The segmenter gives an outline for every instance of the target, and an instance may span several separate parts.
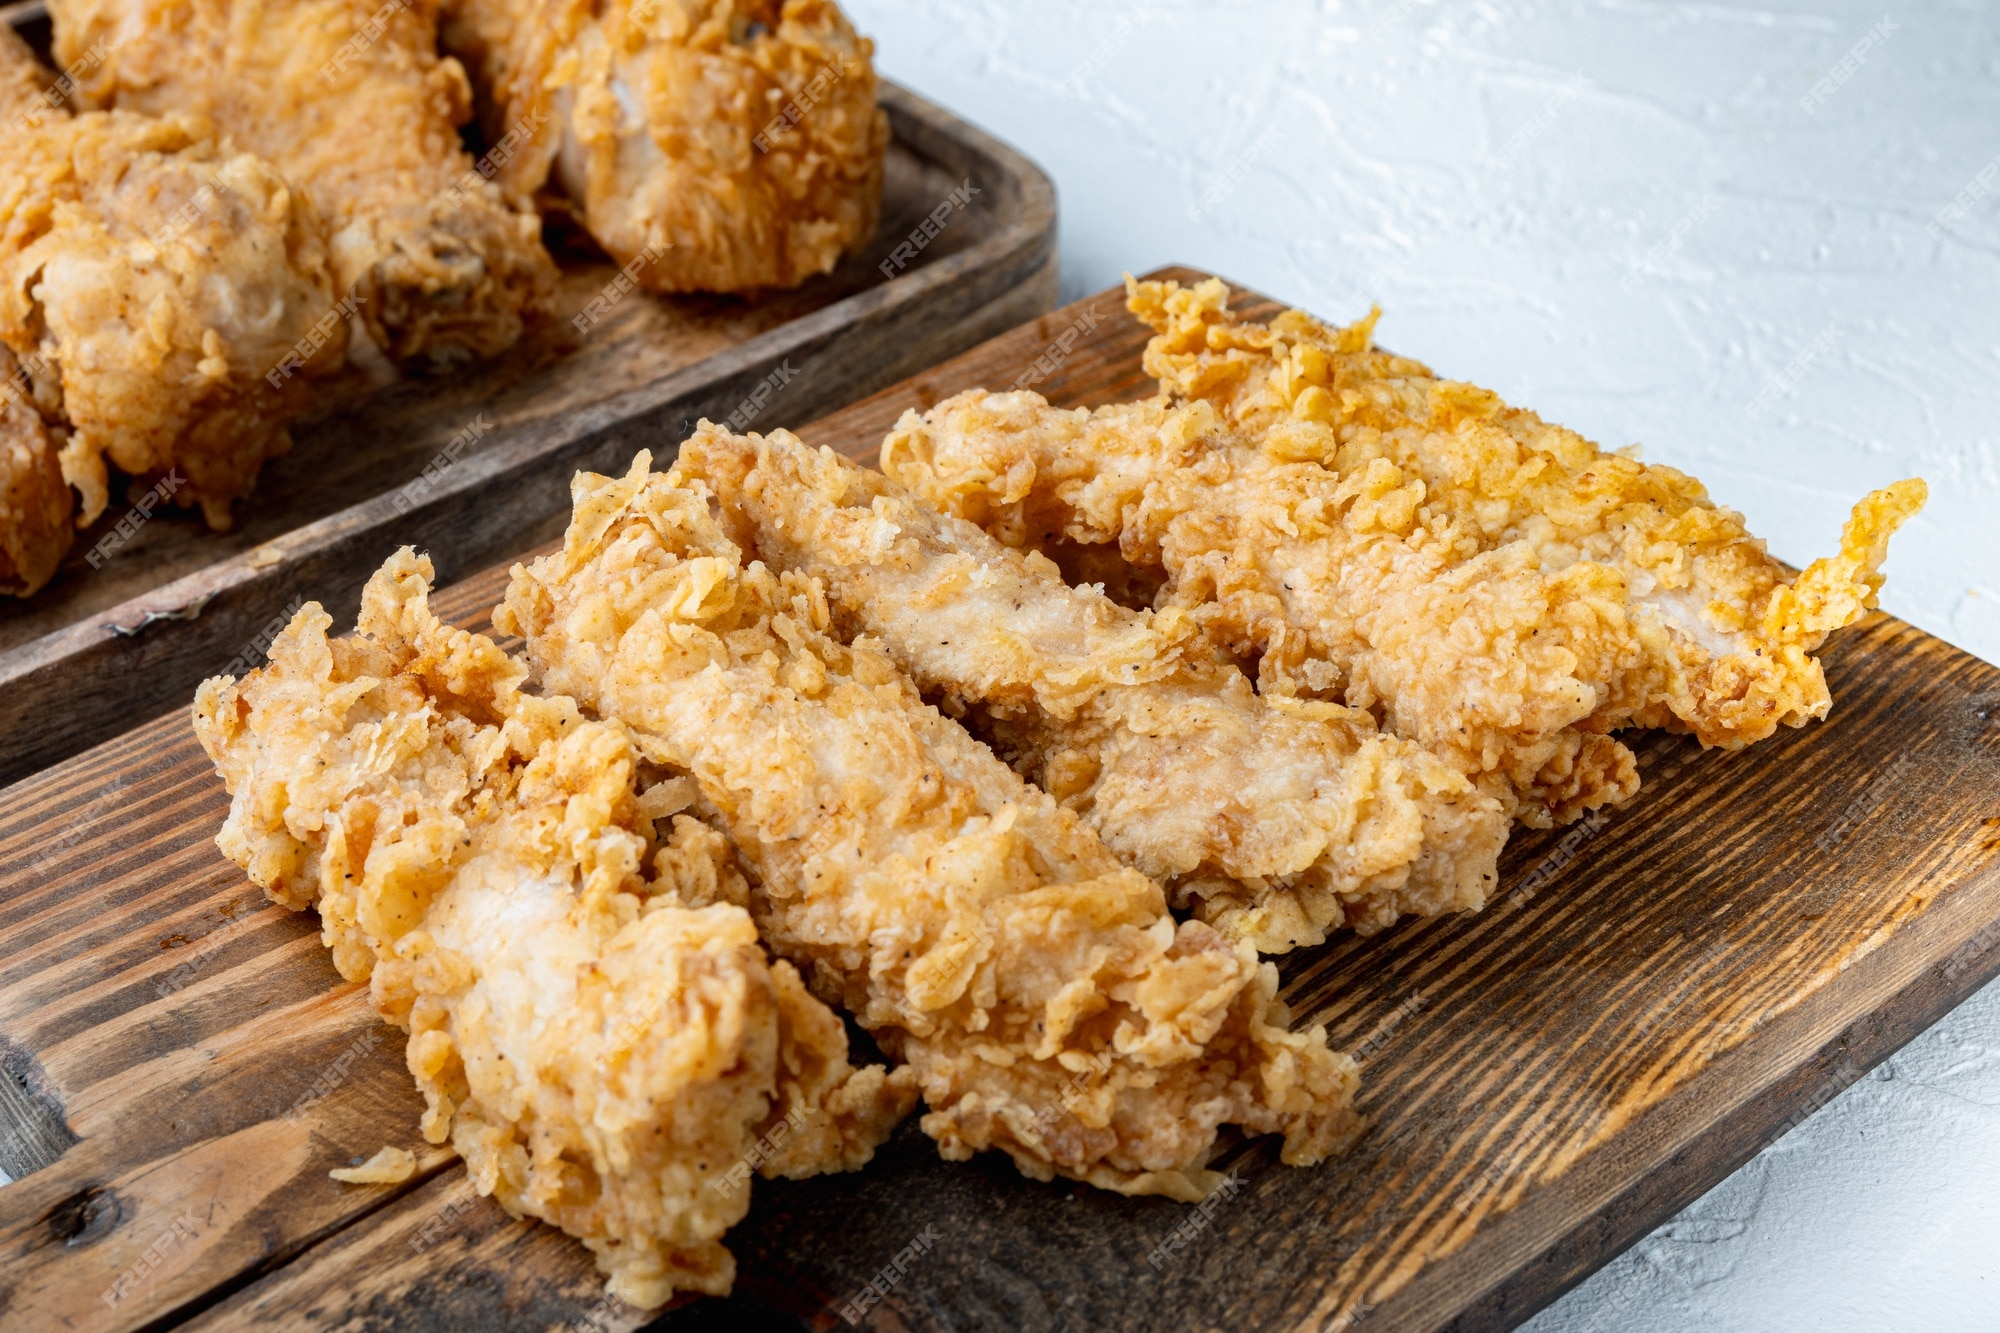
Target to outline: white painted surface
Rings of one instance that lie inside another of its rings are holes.
[[[1014,143],[1051,171],[1062,193],[1065,297],[1073,298],[1168,261],[1204,267],[1337,319],[1383,304],[1382,342],[1613,445],[1642,442],[1648,458],[1692,470],[1794,563],[1830,550],[1847,507],[1868,488],[1915,472],[1933,484],[1930,508],[1897,538],[1885,603],[1892,611],[1994,662],[2000,658],[2000,172],[1985,173],[1992,189],[1929,229],[2000,155],[2000,6],[1981,0],[1948,4],[1596,0],[1590,3],[1248,0],[846,0],[889,74]],[[2000,987],[1990,988],[1533,1322],[1536,1330],[1993,1329],[2000,1318]],[[1827,77],[1839,82],[1815,107],[1801,105]]]

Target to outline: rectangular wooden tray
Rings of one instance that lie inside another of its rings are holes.
[[[911,1121],[860,1174],[757,1185],[750,1217],[727,1238],[740,1263],[736,1296],[668,1313],[658,1327],[846,1328],[837,1311],[927,1228],[934,1239],[871,1316],[874,1327],[915,1329],[1510,1328],[1681,1208],[2000,971],[2000,671],[1880,613],[1835,637],[1824,656],[1836,703],[1832,719],[1729,756],[1663,734],[1638,739],[1645,789],[1630,808],[1567,830],[1515,834],[1496,899],[1484,912],[1336,942],[1283,959],[1284,992],[1300,1024],[1326,1022],[1335,1045],[1361,1053],[1369,1133],[1349,1155],[1304,1171],[1279,1165],[1267,1140],[1231,1150],[1243,1187],[1209,1210],[1024,1179],[998,1154],[950,1165]],[[14,1327],[323,1326],[428,1330],[635,1326],[634,1313],[610,1307],[580,1245],[474,1197],[455,1158],[433,1150],[403,1187],[342,1187],[325,1173],[389,1142],[414,1144],[421,1103],[402,1064],[403,1042],[330,967],[313,918],[271,907],[211,845],[228,799],[179,714],[158,719],[0,794],[0,1166],[26,1177],[0,1191],[0,1321]],[[1113,291],[1045,317],[805,429],[805,438],[866,458],[900,411],[1053,366],[1038,388],[1065,405],[1142,397],[1142,330]],[[477,629],[505,583],[495,568],[439,594],[443,614]],[[1162,1265],[1148,1258],[1175,1232],[1192,1238]]]
[[[754,405],[758,427],[798,426],[1048,310],[1056,301],[1055,193],[1047,177],[1026,158],[913,93],[885,82],[880,97],[893,125],[882,216],[874,243],[824,278],[758,299],[626,297],[604,322],[580,334],[571,321],[618,271],[596,251],[564,248],[556,317],[500,359],[462,373],[375,386],[356,370],[325,386],[291,453],[267,464],[232,533],[211,534],[193,511],[158,512],[97,571],[84,555],[127,511],[120,499],[78,540],[56,581],[32,599],[0,598],[0,782],[12,781],[185,701],[196,683],[265,641],[267,628],[308,595],[347,617],[382,551],[407,541],[427,548],[444,578],[457,579],[560,532],[568,511],[566,478],[580,467],[607,467],[642,443],[665,449],[684,437],[695,421]],[[980,192],[952,212],[913,265],[887,280],[877,265],[966,181]],[[37,4],[0,11],[46,52],[47,25]]]

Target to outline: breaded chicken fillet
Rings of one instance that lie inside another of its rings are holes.
[[[662,292],[739,292],[788,287],[832,269],[844,253],[867,243],[875,233],[889,130],[886,114],[877,107],[871,45],[828,0],[445,0],[445,46],[465,61],[477,85],[489,140],[514,143],[496,179],[521,196],[566,192],[571,209],[598,243],[643,286]]]
[[[269,665],[239,682],[223,676],[203,684],[194,708],[195,729],[233,795],[218,845],[280,904],[318,909],[336,965],[349,980],[368,980],[376,1009],[408,1033],[407,1062],[430,1106],[422,1128],[433,1142],[449,1137],[478,1190],[584,1240],[624,1302],[649,1308],[677,1291],[728,1292],[735,1267],[720,1238],[749,1206],[733,1168],[749,1162],[771,1177],[859,1167],[915,1099],[907,1078],[849,1066],[843,1024],[805,990],[789,963],[768,963],[745,908],[746,889],[721,835],[680,810],[693,796],[686,778],[650,782],[622,727],[585,721],[569,698],[522,695],[524,669],[489,640],[441,625],[426,605],[430,565],[404,549],[368,583],[357,637],[328,640],[329,617],[309,603],[272,645]]]
[[[53,0],[57,55],[68,64],[100,42],[106,57],[79,80],[87,102],[149,113],[198,113],[238,147],[260,154],[306,190],[330,223],[333,268],[342,297],[351,296],[370,338],[393,362],[415,366],[449,366],[499,353],[519,339],[527,322],[548,308],[556,276],[533,210],[476,172],[458,130],[472,115],[470,88],[459,62],[437,54],[437,0]],[[330,308],[331,302],[302,312],[311,320]]]
[[[564,551],[517,569],[495,626],[524,637],[541,684],[632,728],[647,757],[689,771],[752,873],[752,909],[766,943],[804,968],[816,993],[839,1002],[918,1078],[929,1108],[922,1125],[951,1160],[999,1147],[1035,1179],[1060,1174],[1121,1192],[1200,1197],[1221,1179],[1206,1165],[1222,1125],[1284,1135],[1283,1161],[1300,1165],[1321,1160],[1356,1134],[1354,1062],[1326,1048],[1324,1029],[1288,1032],[1274,967],[1200,922],[1174,923],[1160,885],[1120,863],[1073,814],[1028,784],[953,721],[927,706],[891,659],[863,639],[850,647],[829,636],[830,609],[816,581],[750,564],[710,514],[708,496],[650,472],[644,453],[622,480],[580,474]]]
[[[333,327],[296,376],[271,383],[265,374],[299,343],[334,302],[323,224],[304,199],[269,163],[218,143],[199,119],[118,112],[72,115],[39,95],[40,68],[18,37],[0,30],[0,122],[12,127],[0,147],[0,339],[15,357],[2,392],[13,406],[32,401],[50,438],[63,437],[60,470],[81,496],[79,523],[93,522],[109,501],[109,465],[142,478],[179,471],[171,496],[178,504],[199,505],[212,528],[228,527],[231,501],[248,494],[263,461],[290,448],[287,425],[302,410],[309,376],[338,365],[344,335]],[[10,442],[34,433],[25,418],[8,426]]]
[[[1744,526],[1685,474],[1609,453],[1471,386],[1435,380],[1418,364],[1371,350],[1372,321],[1334,331],[1295,311],[1267,326],[1234,322],[1218,281],[1196,289],[1134,283],[1131,306],[1158,329],[1145,360],[1164,388],[1153,402],[1061,412],[1031,393],[965,394],[903,420],[882,449],[883,470],[948,512],[980,524],[1011,545],[1116,543],[1127,560],[1168,575],[1157,603],[1187,610],[1220,645],[1255,666],[1263,693],[1331,698],[1376,712],[1385,725],[1451,762],[1532,825],[1562,822],[1637,791],[1631,753],[1608,733],[1633,725],[1691,731],[1706,745],[1739,746],[1826,714],[1830,701],[1814,649],[1875,604],[1888,537],[1924,500],[1922,482],[1901,482],[1858,504],[1837,554],[1791,578]]]
[[[1509,824],[1498,803],[1418,745],[1380,734],[1366,712],[1325,703],[1257,696],[1239,669],[1209,652],[1185,611],[1129,611],[1089,585],[1071,589],[1048,559],[1008,547],[966,521],[944,516],[891,480],[789,435],[738,437],[704,423],[682,447],[675,471],[710,486],[735,540],[775,567],[821,581],[845,637],[867,632],[927,691],[941,691],[952,711],[977,713],[986,731],[1028,761],[1028,775],[1085,819],[1111,849],[1222,930],[1271,953],[1318,942],[1343,924],[1372,933],[1406,914],[1478,909],[1492,887]]]

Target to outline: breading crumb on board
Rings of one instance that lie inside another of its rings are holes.
[[[407,1149],[393,1145],[384,1145],[367,1161],[357,1166],[334,1169],[328,1172],[331,1178],[342,1183],[357,1184],[390,1184],[406,1182],[415,1175],[417,1167],[415,1155]]]

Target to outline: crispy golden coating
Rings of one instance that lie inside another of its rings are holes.
[[[970,523],[944,516],[894,482],[785,433],[743,438],[704,423],[682,448],[675,470],[712,488],[736,539],[774,567],[815,577],[825,588],[844,637],[866,631],[925,689],[942,693],[951,712],[971,712],[1025,762],[1028,776],[1087,821],[1110,848],[1221,930],[1270,953],[1321,942],[1332,928],[1382,929],[1404,914],[1478,909],[1497,878],[1495,864],[1509,827],[1500,805],[1418,745],[1379,734],[1368,713],[1322,702],[1258,697],[1237,667],[1215,658],[1184,611],[1137,612],[1119,606],[1093,586],[1069,588],[1052,562],[1003,545]]]
[[[1287,1033],[1274,968],[1198,921],[1175,926],[1159,884],[1122,865],[1090,831],[922,700],[891,659],[864,640],[847,647],[828,635],[831,613],[815,580],[749,565],[709,513],[707,496],[653,474],[643,453],[623,480],[580,474],[564,551],[517,569],[495,625],[525,637],[542,685],[632,727],[645,754],[691,772],[753,874],[752,910],[767,943],[805,968],[817,993],[841,1003],[917,1074],[930,1110],[922,1123],[949,1159],[999,1147],[1036,1179],[1058,1173],[1122,1192],[1197,1197],[1219,1180],[1205,1165],[1222,1124],[1285,1136],[1284,1161],[1317,1162],[1356,1133],[1354,1062],[1327,1049],[1323,1029]]]
[[[476,173],[457,131],[471,116],[471,95],[462,67],[437,53],[437,0],[55,0],[56,51],[67,64],[102,42],[104,60],[81,79],[82,95],[94,105],[203,115],[238,147],[260,154],[308,191],[329,221],[334,276],[341,294],[358,298],[358,313],[375,345],[400,365],[447,366],[501,352],[519,339],[526,321],[547,310],[556,275],[533,211]],[[327,300],[301,311],[310,322],[333,306]]]
[[[173,500],[200,507],[212,528],[230,525],[230,502],[247,494],[263,461],[290,448],[287,424],[301,409],[308,384],[301,374],[272,383],[265,378],[334,301],[322,223],[305,201],[266,161],[219,146],[199,120],[118,112],[72,115],[39,99],[0,142],[0,337],[27,373],[21,387],[50,427],[68,432],[61,453],[62,473],[81,495],[79,522],[94,521],[109,501],[109,464],[141,477],[179,470]],[[0,66],[17,90],[37,79],[38,66],[11,32],[0,34]],[[309,375],[337,364],[343,340],[338,328],[301,368]]]
[[[423,1130],[434,1143],[449,1136],[479,1191],[583,1239],[622,1300],[647,1308],[682,1290],[726,1294],[735,1266],[720,1237],[749,1207],[744,1166],[792,1176],[861,1165],[915,1099],[909,1079],[848,1065],[844,1028],[784,963],[766,964],[725,839],[681,810],[693,796],[686,778],[649,783],[622,727],[584,721],[571,699],[522,695],[524,669],[487,639],[444,627],[427,608],[428,563],[404,549],[369,582],[356,638],[328,640],[329,617],[310,603],[272,645],[270,665],[239,683],[225,676],[203,684],[194,708],[195,729],[233,795],[218,845],[280,904],[317,907],[337,966],[351,980],[370,979],[373,1004],[408,1034],[407,1061],[429,1105]]]
[[[1387,726],[1450,761],[1533,825],[1566,820],[1637,791],[1631,753],[1606,733],[1633,725],[1691,730],[1707,745],[1738,746],[1825,714],[1830,702],[1813,649],[1874,603],[1888,535],[1923,501],[1922,482],[1898,483],[1859,504],[1837,555],[1790,581],[1734,513],[1715,507],[1690,477],[1612,454],[1472,387],[1433,380],[1419,365],[1370,350],[1371,321],[1335,332],[1294,311],[1266,326],[1234,322],[1218,282],[1186,292],[1170,284],[1134,284],[1132,307],[1159,329],[1145,361],[1164,386],[1159,400],[1093,411],[1058,412],[1032,393],[962,395],[901,423],[883,449],[884,470],[949,512],[983,525],[1008,544],[1117,543],[1126,559],[1167,573],[1159,604],[1185,608],[1219,644],[1256,667],[1263,692],[1333,698],[1376,712]]]
[[[1596,593],[1594,566],[1546,577],[1524,547],[1462,562],[1415,523],[1411,496],[1310,465],[1278,463],[1222,434],[1211,406],[1146,403],[1075,412],[1055,410],[1030,391],[993,395],[974,392],[944,401],[921,419],[907,415],[882,449],[884,471],[951,512],[981,524],[1005,543],[1035,546],[1051,533],[1082,543],[1117,542],[1128,561],[1172,574],[1157,603],[1186,610],[1218,644],[1256,670],[1264,695],[1328,698],[1378,713],[1385,727],[1432,750],[1529,823],[1566,818],[1637,791],[1635,761],[1622,743],[1576,729],[1595,701],[1570,648],[1540,630]]]
[[[733,292],[789,287],[832,269],[843,253],[866,243],[875,232],[889,132],[886,114],[877,108],[871,46],[827,0],[446,0],[445,44],[473,70],[490,139],[518,136],[497,178],[523,196],[559,185],[595,241],[652,290]]]
[[[28,396],[26,382],[12,353],[0,343],[0,594],[29,596],[48,582],[72,541],[72,496],[59,465],[60,439]]]
[[[1422,365],[1372,349],[1373,316],[1347,329],[1331,329],[1299,311],[1286,312],[1265,328],[1231,319],[1222,283],[1184,291],[1175,284],[1129,284],[1132,308],[1158,332],[1146,353],[1146,367],[1174,399],[1214,401],[1230,424],[1259,437],[1264,454],[1308,460],[1347,476],[1384,460],[1422,488],[1421,504],[1483,553],[1526,542],[1546,570],[1596,563],[1616,576],[1636,620],[1665,631],[1664,643],[1640,633],[1646,658],[1614,681],[1590,721],[1597,726],[1672,726],[1692,731],[1707,745],[1737,746],[1826,715],[1830,702],[1819,665],[1807,655],[1877,603],[1889,536],[1922,506],[1928,492],[1922,480],[1910,479],[1870,494],[1855,506],[1837,555],[1821,559],[1792,581],[1735,512],[1713,505],[1699,481],[1673,469],[1602,451],[1582,437],[1469,384],[1438,380]]]

